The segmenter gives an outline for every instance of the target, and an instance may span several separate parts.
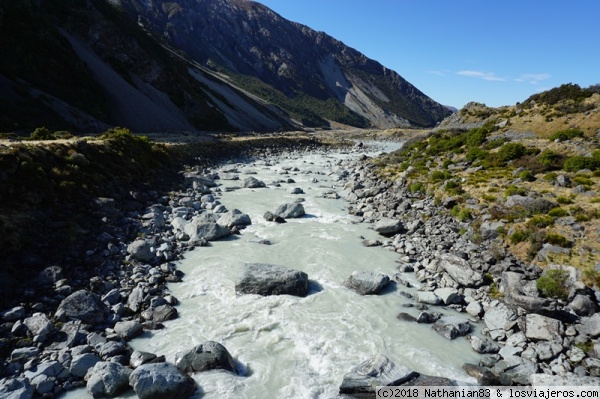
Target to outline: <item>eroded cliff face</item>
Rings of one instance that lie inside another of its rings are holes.
[[[418,126],[431,126],[450,114],[449,110],[429,98],[395,72],[326,34],[287,20],[268,8],[256,2],[240,0],[180,0],[176,2],[158,2],[135,0],[114,0],[113,3],[128,11],[132,17],[154,34],[163,38],[172,46],[182,50],[201,65],[233,75],[249,76],[258,79],[289,98],[307,96],[318,101],[334,100],[345,106],[352,113],[357,114],[373,126],[384,127],[413,125]]]

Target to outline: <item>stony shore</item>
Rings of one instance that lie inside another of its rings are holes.
[[[0,312],[3,348],[9,355],[0,365],[0,393],[12,392],[10,398],[56,397],[66,390],[85,386],[94,397],[113,397],[132,386],[139,397],[152,397],[147,387],[162,376],[170,382],[160,385],[162,397],[187,397],[196,387],[186,373],[217,368],[235,372],[234,363],[226,349],[217,343],[208,342],[181,355],[174,366],[164,363],[164,356],[131,350],[126,342],[149,330],[163,328],[162,322],[178,317],[177,299],[170,295],[165,283],[176,283],[185,277],[174,264],[187,251],[238,232],[248,224],[247,215],[237,210],[229,210],[220,201],[219,179],[238,179],[235,163],[230,167],[193,167],[184,173],[185,189],[163,196],[151,191],[139,194],[146,204],[142,209],[125,213],[109,198],[97,198],[91,206],[111,225],[120,226],[111,233],[105,231],[97,237],[103,248],[96,255],[106,260],[91,276],[82,276],[77,282],[59,266],[46,267],[37,277],[36,286],[40,296]],[[600,316],[597,312],[600,293],[578,282],[577,270],[566,268],[574,282],[567,301],[549,300],[538,296],[534,281],[545,272],[539,268],[521,263],[496,243],[493,225],[483,235],[483,242],[473,243],[473,232],[450,216],[447,210],[452,204],[436,204],[433,199],[411,194],[401,179],[391,182],[380,179],[376,167],[365,155],[356,160],[339,163],[335,172],[340,195],[348,201],[348,210],[381,234],[381,240],[362,243],[398,253],[398,273],[392,277],[361,274],[349,277],[347,285],[358,291],[378,280],[377,288],[392,279],[406,298],[406,311],[399,309],[399,323],[428,323],[446,339],[469,339],[474,351],[484,354],[479,365],[465,365],[465,370],[484,385],[600,385]],[[383,354],[373,359],[357,359],[357,368],[349,372],[340,388],[341,393],[356,394],[375,383],[416,384],[417,373],[389,363]],[[303,213],[292,204],[286,204],[273,218],[299,217]],[[423,287],[415,293],[409,293],[406,273],[413,273]],[[436,307],[467,314],[470,320],[443,315]],[[484,337],[469,335],[477,322],[483,326]],[[263,182],[248,178],[240,182],[240,187],[251,187]],[[134,230],[138,239],[126,241],[124,231]],[[428,385],[442,385],[453,381],[433,378]],[[273,156],[274,152],[266,149],[259,157]],[[295,151],[327,151],[313,147]],[[419,311],[417,317],[410,314],[412,307]],[[379,370],[381,374],[364,373],[368,370]],[[360,154],[360,146],[352,150]]]

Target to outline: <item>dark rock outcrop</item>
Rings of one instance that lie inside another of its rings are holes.
[[[265,296],[270,295],[284,295],[305,296],[308,291],[308,277],[306,273],[276,265],[253,263],[245,263],[242,267],[240,275],[236,281],[235,288],[237,294],[256,294]]]

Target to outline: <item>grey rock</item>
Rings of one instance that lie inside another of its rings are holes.
[[[443,288],[439,288],[433,291],[437,295],[445,305],[453,304],[455,303],[459,303],[462,301],[462,297],[459,295],[458,290],[448,287]]]
[[[472,301],[474,302],[469,303],[465,309],[466,312],[472,316],[476,317],[480,317],[483,315],[484,311],[483,307],[480,302],[476,301]]]
[[[0,319],[1,319],[6,322],[15,321],[21,319],[25,317],[25,308],[22,306],[17,306],[10,309],[4,311],[0,313]]]
[[[144,364],[155,363],[161,363],[165,362],[165,356],[158,356],[152,353],[140,351],[135,350],[131,355],[129,365],[134,369]]]
[[[185,372],[199,372],[217,369],[224,370],[237,374],[234,361],[230,354],[224,346],[219,343],[213,341],[209,341],[198,345],[188,352],[177,354],[175,363],[178,368]]]
[[[250,176],[250,177],[245,178],[242,183],[242,187],[247,188],[262,188],[266,187],[266,184],[262,181],[259,180],[254,177]]]
[[[485,313],[483,319],[490,333],[490,336],[495,340],[504,338],[507,330],[511,329],[516,324],[517,316],[518,316],[516,310],[502,303],[498,303],[497,305],[488,309]]]
[[[416,321],[421,324],[431,324],[436,322],[444,315],[438,312],[426,312],[424,311],[419,314]]]
[[[534,213],[547,213],[551,209],[557,206],[557,204],[543,198],[534,198],[526,196],[514,195],[506,198],[506,207],[511,208],[518,206],[522,207],[529,212]]]
[[[537,344],[535,348],[536,354],[537,352],[538,359],[544,361],[548,361],[556,357],[562,352],[563,348],[562,344],[560,342],[552,341],[542,341]]]
[[[501,385],[500,381],[490,370],[486,368],[481,366],[468,363],[465,363],[462,367],[465,372],[470,376],[476,378],[479,385],[488,386],[497,386]]]
[[[62,268],[58,266],[50,266],[41,271],[38,275],[36,280],[39,285],[45,286],[49,286],[54,284],[58,281],[64,278],[64,274]]]
[[[127,305],[134,313],[138,312],[138,310],[140,310],[142,303],[143,305],[145,295],[144,292],[143,288],[138,286],[134,288],[128,296]]]
[[[172,320],[178,317],[177,309],[170,305],[165,304],[159,306],[155,308],[150,308],[143,311],[141,315],[144,320],[148,321],[152,321],[157,323],[161,323],[165,321]]]
[[[269,211],[267,211],[263,216],[266,221],[271,222],[282,223],[286,223],[285,219],[281,217],[276,215],[273,213]]]
[[[274,213],[276,217],[280,217],[284,219],[291,218],[297,218],[301,217],[305,215],[305,210],[302,204],[297,202],[292,203],[286,203],[278,206]]]
[[[583,368],[584,367],[588,374],[592,377],[600,377],[600,359],[588,358],[587,358],[582,361]]]
[[[26,318],[23,322],[27,327],[33,336],[40,336],[45,337],[54,330],[54,325],[48,318],[45,314],[41,313],[35,313],[33,316]]]
[[[93,398],[112,398],[129,389],[129,378],[131,374],[131,370],[118,363],[112,362],[98,362],[88,374],[86,388]]]
[[[455,316],[446,316],[441,318],[433,324],[432,329],[447,339],[452,340],[460,336],[465,336],[471,331],[471,327],[468,321],[467,321]]]
[[[297,194],[304,194],[304,192],[301,188],[297,187],[289,190],[289,193],[292,194],[296,195]]]
[[[101,358],[105,360],[123,353],[127,351],[128,347],[121,342],[113,341],[109,341],[104,343],[99,344],[94,347],[96,351],[100,356]]]
[[[343,283],[345,287],[352,289],[361,295],[374,295],[379,293],[388,285],[390,280],[388,276],[380,273],[365,271],[354,271]]]
[[[403,312],[402,312],[397,315],[397,318],[402,321],[415,322],[418,320],[413,316],[407,313]]]
[[[600,377],[581,377],[574,375],[560,375],[538,374],[537,373],[530,376],[530,382],[532,387],[547,386],[600,386]]]
[[[129,321],[121,321],[116,323],[114,327],[114,332],[127,341],[132,339],[142,334],[143,330],[141,323],[135,320]]]
[[[172,364],[166,363],[156,363],[154,364],[144,364],[132,372],[129,378],[129,383],[133,388],[137,396],[141,399],[185,399],[190,397],[196,390],[196,385],[195,381]]]
[[[564,331],[564,327],[561,321],[537,314],[527,314],[525,317],[525,330],[524,332],[526,337],[531,340],[547,340],[545,341],[562,340],[561,336]]]
[[[16,377],[18,378],[7,378],[0,380],[0,396],[4,399],[30,399],[34,396],[35,389],[30,383],[28,379],[24,378]]]
[[[359,394],[374,394],[376,386],[397,386],[417,376],[417,374],[405,367],[396,365],[387,357],[381,354],[378,354],[363,362],[344,375],[342,383],[340,386],[339,393],[352,395]]]
[[[589,336],[593,338],[600,337],[600,313],[596,313],[583,322],[583,326],[582,331]]]
[[[80,290],[70,295],[61,302],[58,308],[55,316],[57,319],[78,320],[88,324],[94,324],[101,323],[104,321],[109,310],[106,305],[102,302],[98,296],[86,290]]]
[[[417,302],[432,305],[440,305],[442,304],[442,300],[433,292],[429,291],[418,291],[416,294],[416,298]]]
[[[142,239],[139,239],[128,245],[127,249],[127,253],[131,255],[131,257],[139,261],[146,262],[153,260],[154,256],[151,250],[151,245],[147,241]]]
[[[483,274],[480,272],[472,269],[467,261],[455,255],[446,253],[438,256],[436,260],[440,268],[446,271],[451,278],[459,284],[466,287],[477,287],[483,284]]]
[[[276,265],[256,263],[246,263],[242,265],[241,272],[235,284],[235,290],[237,294],[256,294],[265,296],[270,295],[280,295],[284,294],[298,296],[305,296],[308,291],[308,277],[306,273]]]
[[[69,369],[69,372],[73,375],[77,377],[83,378],[87,374],[89,370],[95,366],[95,364],[101,361],[99,357],[92,353],[84,353],[79,355],[73,356]]]
[[[386,236],[391,236],[403,230],[403,226],[400,220],[385,218],[380,220],[375,223],[374,230],[380,234]]]
[[[562,174],[557,176],[555,181],[557,186],[562,187],[570,187],[571,183],[571,180],[569,176],[563,175]]]
[[[481,223],[480,230],[481,235],[484,240],[493,239],[497,238],[500,234],[500,230],[504,228],[504,223],[500,221],[493,222],[491,221],[486,221]]]
[[[580,316],[590,316],[597,312],[597,307],[595,302],[591,300],[588,296],[577,294],[573,299],[569,305],[573,311]]]
[[[208,222],[203,218],[195,216],[189,223],[184,226],[184,233],[188,235],[190,241],[194,242],[204,239],[208,241],[214,241],[231,235],[231,231],[226,227],[220,225],[215,222]]]
[[[497,353],[501,350],[499,346],[493,342],[486,340],[480,338],[472,335],[467,337],[473,349],[478,353],[483,354]]]
[[[224,214],[217,220],[217,224],[230,228],[237,226],[244,226],[251,225],[251,221],[250,217],[246,214],[242,213],[239,209],[234,209]]]
[[[39,355],[40,349],[36,347],[25,347],[21,348],[17,348],[12,351],[10,357],[10,361],[19,361],[24,362]]]

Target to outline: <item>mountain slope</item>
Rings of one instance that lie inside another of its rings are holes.
[[[237,84],[286,109],[297,116],[306,118],[305,122],[312,122],[305,115],[312,113],[318,116],[357,126],[393,127],[398,126],[432,126],[450,114],[449,110],[429,98],[395,72],[322,32],[317,32],[303,25],[288,21],[266,7],[256,2],[243,0],[179,0],[175,2],[156,2],[140,0],[110,0],[127,11],[139,23],[174,47],[182,50],[200,64],[225,73]]]

